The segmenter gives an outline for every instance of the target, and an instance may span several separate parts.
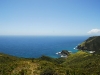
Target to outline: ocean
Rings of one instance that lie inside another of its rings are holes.
[[[3,53],[19,57],[32,58],[37,58],[42,56],[43,55],[49,56],[55,58],[59,57],[58,56],[56,53],[61,51],[64,50],[72,51],[72,53],[74,53],[78,51],[74,49],[74,47],[81,43],[89,37],[87,36],[0,36],[0,53]]]

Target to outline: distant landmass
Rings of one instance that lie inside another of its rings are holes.
[[[95,53],[100,53],[100,36],[94,36],[90,37],[79,45],[78,44],[77,49],[85,51],[85,50],[88,51],[93,51]]]

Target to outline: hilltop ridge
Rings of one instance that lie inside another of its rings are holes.
[[[94,53],[100,53],[100,36],[93,36],[91,37],[90,37],[79,45],[78,45],[77,49],[81,50],[94,51],[96,52]]]

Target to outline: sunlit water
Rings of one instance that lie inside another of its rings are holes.
[[[78,51],[74,49],[73,48],[88,38],[87,36],[0,36],[0,52],[16,56],[21,57],[25,57],[30,58],[28,57],[34,58],[32,57],[36,58],[39,57],[43,55],[45,55],[56,58],[57,57],[59,56],[55,53],[57,52],[60,52],[62,50],[68,50],[73,52],[73,53]]]

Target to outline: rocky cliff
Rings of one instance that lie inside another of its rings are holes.
[[[79,45],[78,44],[77,49],[81,50],[94,51],[97,53],[100,53],[100,36],[94,36],[90,37]]]

